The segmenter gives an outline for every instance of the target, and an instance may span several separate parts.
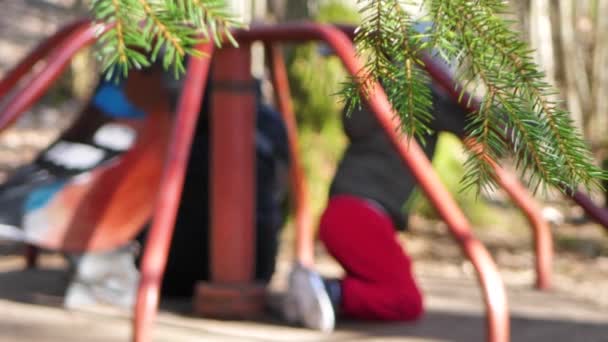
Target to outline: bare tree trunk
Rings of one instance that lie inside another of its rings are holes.
[[[263,45],[261,42],[257,42],[252,45],[252,73],[255,78],[261,79],[264,77],[265,67],[265,54]],[[251,11],[252,22],[264,22],[268,11],[267,8],[267,0],[252,0]]]
[[[595,44],[593,30],[593,20],[592,15],[594,8],[594,4],[596,0],[580,0],[575,2],[575,8],[574,27],[576,32],[577,52],[579,53],[581,66],[585,72],[585,79],[587,88],[579,88],[579,97],[582,101],[583,113],[583,125],[586,138],[590,138],[592,133],[588,129],[589,123],[593,116],[592,71],[592,51]]]
[[[575,27],[575,22],[573,14],[575,6],[574,0],[562,0],[559,4],[560,29],[561,37],[562,57],[565,74],[565,78],[567,105],[576,126],[582,131],[584,124],[584,116],[591,111],[591,103],[588,101],[590,93],[589,82],[585,68],[583,52],[577,41]]]
[[[531,44],[536,50],[535,56],[537,64],[546,72],[546,79],[550,84],[555,85],[555,72],[554,53],[552,31],[550,14],[551,6],[550,0],[531,0],[529,21],[530,29],[530,40]]]
[[[269,0],[268,6],[270,10],[274,15],[277,21],[282,22],[292,20],[296,20],[304,18],[309,18],[313,1],[307,0]]]
[[[516,26],[520,33],[521,38],[526,41],[529,41],[529,32],[530,26],[529,22],[530,0],[516,0],[508,3],[512,4],[513,10],[517,17],[517,21]]]
[[[606,139],[605,135],[608,124],[608,43],[606,39],[608,35],[608,1],[604,0],[597,0],[596,18],[595,45],[593,59],[593,97],[594,101],[593,108],[593,119],[590,124],[590,129],[592,132],[593,141],[599,142]]]

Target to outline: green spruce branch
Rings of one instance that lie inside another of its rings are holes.
[[[99,39],[99,49],[104,72],[108,78],[126,77],[130,69],[147,67],[161,56],[164,68],[173,68],[176,77],[185,72],[184,59],[187,55],[200,56],[200,52],[195,48],[199,43],[213,40],[217,45],[221,45],[225,38],[232,44],[237,45],[230,33],[230,29],[241,27],[241,23],[229,12],[225,0],[91,0],[91,10],[96,20],[111,26]]]
[[[415,18],[401,7],[411,2],[395,0],[359,0],[364,23],[360,26],[355,40],[361,57],[368,61],[359,75],[343,88],[341,94],[349,109],[359,106],[369,94],[369,86],[364,86],[364,91],[356,92],[358,82],[380,81],[401,121],[404,133],[422,140],[429,131],[428,124],[431,118],[430,95],[419,90],[429,88],[428,78],[423,70],[424,64],[417,57],[422,48],[449,62],[458,71],[456,75],[464,90],[482,93],[481,108],[471,115],[467,127],[467,134],[480,148],[473,149],[465,163],[464,188],[496,187],[494,171],[490,164],[512,154],[515,158],[517,168],[529,186],[536,191],[540,187],[548,186],[576,188],[580,185],[590,188],[599,188],[601,179],[606,178],[606,174],[594,164],[587,145],[567,112],[553,99],[554,91],[530,56],[530,50],[511,27],[511,22],[505,19],[507,12],[506,2],[497,0],[424,0],[423,14]],[[432,23],[424,29],[412,30],[429,19]]]

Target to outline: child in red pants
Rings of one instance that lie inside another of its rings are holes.
[[[390,321],[408,321],[418,319],[424,312],[422,295],[414,279],[411,260],[397,238],[396,231],[406,228],[407,215],[403,212],[403,206],[414,189],[415,181],[373,115],[365,108],[343,118],[344,130],[349,139],[349,144],[332,182],[329,201],[320,221],[319,236],[330,254],[339,262],[346,272],[344,279],[323,279],[311,269],[296,264],[290,275],[285,310],[289,321],[322,331],[333,331],[336,314],[356,319]],[[431,125],[435,132],[448,131],[460,136],[464,134],[466,112],[444,94],[432,87],[435,118]],[[437,139],[437,133],[427,137],[424,147],[427,156],[432,157]]]

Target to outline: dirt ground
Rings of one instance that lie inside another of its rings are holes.
[[[415,260],[416,275],[424,292],[427,312],[422,320],[416,323],[381,323],[341,320],[334,333],[327,335],[285,325],[272,311],[253,321],[227,321],[192,317],[190,302],[163,301],[160,313],[154,327],[154,341],[396,341],[435,342],[444,341],[470,342],[485,340],[485,323],[482,299],[471,266],[465,262],[440,223],[428,222],[417,218],[411,231],[404,239]],[[507,288],[510,308],[512,341],[523,342],[543,341],[560,342],[582,341],[597,342],[608,342],[608,306],[605,301],[607,283],[605,259],[587,258],[576,252],[563,252],[556,259],[554,279],[555,289],[542,293],[531,288],[534,276],[530,268],[532,255],[526,249],[524,240],[510,239],[494,232],[483,236],[484,240],[493,241],[491,251],[497,256]],[[38,270],[25,270],[20,246],[0,244],[0,342],[33,341],[53,342],[78,341],[128,341],[130,334],[129,312],[106,307],[93,307],[77,310],[66,310],[61,307],[68,278],[65,260],[56,253],[45,254]],[[274,278],[270,288],[272,303],[276,304],[285,286],[286,274],[291,264],[291,241],[285,238]],[[318,245],[318,270],[327,275],[338,275],[343,271]]]
[[[553,290],[575,298],[584,299],[604,307],[608,317],[608,231],[596,224],[586,220],[575,207],[564,206],[565,223],[552,227],[555,250],[552,281]],[[476,235],[490,251],[499,267],[505,283],[511,286],[525,286],[533,283],[535,278],[534,269],[534,259],[531,229],[515,208],[504,206],[498,211],[503,213],[502,224],[495,227],[476,228]],[[431,221],[415,216],[411,223],[412,229],[404,238],[406,247],[415,260],[418,272],[425,275],[434,275],[436,271],[444,276],[448,274],[473,280],[475,275],[471,264],[465,260],[442,222]],[[514,226],[508,226],[504,222],[514,222]]]

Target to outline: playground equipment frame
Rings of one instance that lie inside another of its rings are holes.
[[[209,69],[210,59],[192,59],[189,64],[183,93],[180,98],[170,147],[150,235],[142,264],[142,276],[134,319],[134,338],[137,342],[150,340],[150,332],[158,301],[159,286],[165,264],[185,171],[190,146]],[[375,96],[369,100],[369,106],[397,149],[404,162],[412,171],[421,187],[447,224],[450,230],[474,265],[482,287],[488,315],[487,328],[488,341],[507,341],[509,337],[509,320],[505,290],[495,265],[486,249],[472,235],[469,223],[432,170],[431,164],[416,143],[396,135],[393,112],[380,86],[375,84]],[[0,114],[0,130],[6,129],[46,91],[78,50],[94,42],[97,34],[107,28],[89,22],[85,20],[69,25],[38,47],[0,81],[0,96],[8,98]],[[284,114],[290,137],[290,151],[296,151],[295,122],[290,105],[284,65],[275,44],[282,42],[324,41],[333,49],[351,74],[356,74],[362,65],[356,58],[351,39],[340,29],[332,26],[302,23],[271,26],[255,26],[247,31],[235,31],[235,37],[242,45],[261,40],[266,44],[272,60],[274,81],[281,110]],[[550,236],[538,213],[538,209],[515,179],[502,172],[502,185],[526,214],[535,230],[538,257],[537,266],[539,287],[549,286],[541,272],[550,262]],[[312,263],[312,228],[304,179],[299,161],[292,170],[292,184],[296,190],[296,217],[298,232],[297,258],[305,263]],[[439,68],[433,69],[433,61],[428,59],[427,68],[432,77],[455,97],[460,96],[453,80]],[[605,226],[608,220],[606,211],[595,206],[583,194],[574,193],[572,198]],[[201,44],[198,48],[211,56],[214,49],[211,44]],[[18,85],[28,73],[28,84],[15,91]],[[40,60],[46,64],[38,70],[29,73]],[[475,101],[471,101],[470,109],[474,109]]]

